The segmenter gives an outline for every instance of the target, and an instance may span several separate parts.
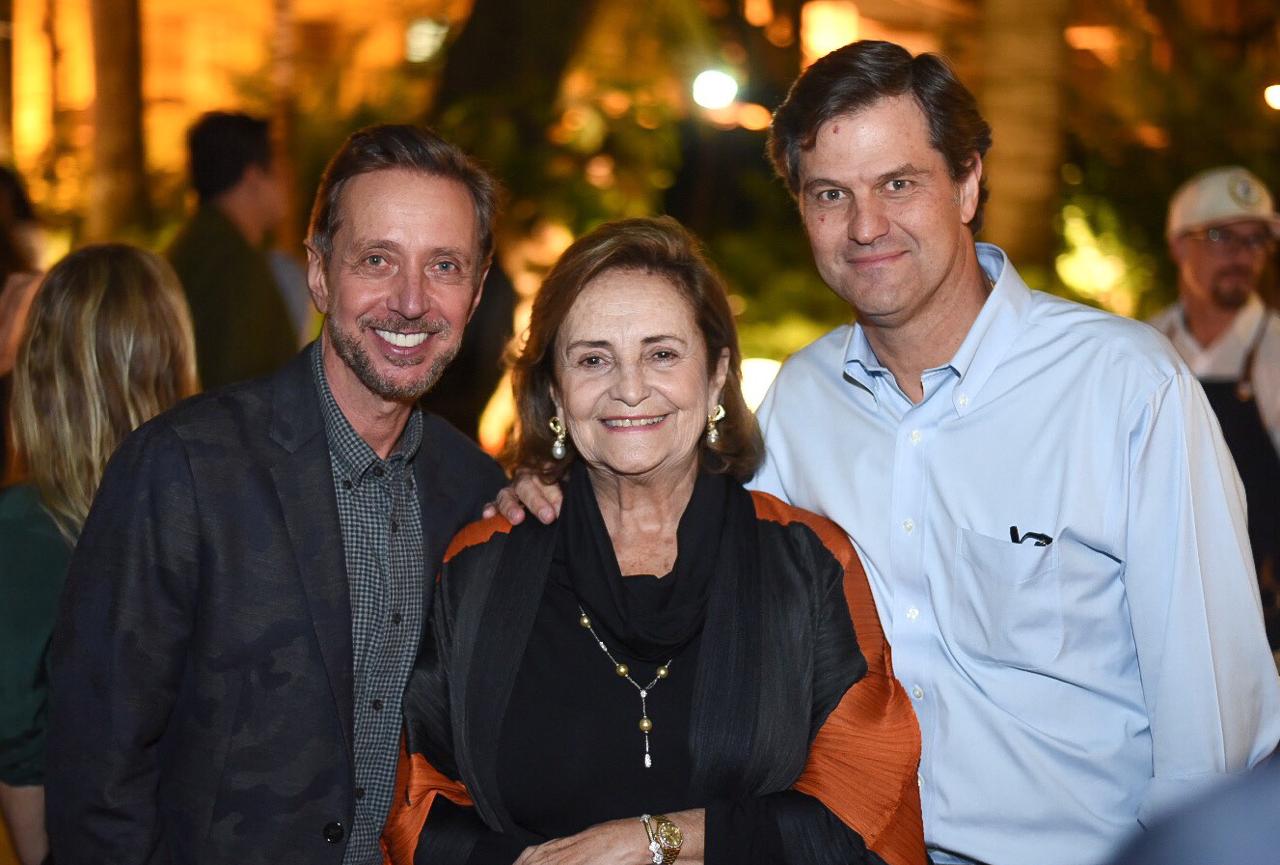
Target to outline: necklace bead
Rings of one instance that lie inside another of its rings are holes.
[[[631,677],[629,665],[616,660],[605,644],[595,632],[590,619],[583,608],[579,606],[579,625],[588,631],[606,657],[614,664],[615,672],[619,677],[624,679],[637,690],[641,701],[642,717],[638,725],[644,736],[644,766],[649,769],[652,765],[652,758],[650,752],[649,734],[654,726],[647,715],[647,700],[650,691],[659,681],[668,677],[671,660],[656,669],[653,680],[643,687]]]

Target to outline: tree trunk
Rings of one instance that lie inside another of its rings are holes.
[[[0,163],[8,163],[13,161],[13,130],[12,126],[13,108],[13,0],[0,0]]]
[[[1068,11],[1068,0],[985,0],[983,10],[984,76],[981,97],[985,117],[992,127],[994,143],[984,166],[991,192],[981,238],[1002,245],[1017,266],[1038,265],[1049,267],[1056,243],[1053,225],[1058,202],[1062,151],[1063,93],[1067,56],[1063,33]]]
[[[145,226],[149,219],[142,121],[141,56],[141,26],[139,0],[91,0],[95,82],[93,160],[85,234],[87,239],[100,241],[120,237],[129,230]]]
[[[272,155],[274,166],[285,191],[285,216],[275,231],[275,246],[299,257],[302,253],[302,240],[298,215],[297,174],[292,154],[296,152],[296,45],[293,0],[273,0],[272,91]]]
[[[540,0],[536,3],[512,3],[508,0],[475,0],[471,14],[457,40],[449,49],[431,117],[438,117],[456,102],[474,95],[512,94],[512,105],[525,105],[534,113],[548,110],[555,100],[564,72],[600,0]]]

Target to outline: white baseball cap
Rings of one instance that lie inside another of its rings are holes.
[[[1254,174],[1239,166],[1224,166],[1200,172],[1180,186],[1171,200],[1167,216],[1166,236],[1171,239],[1186,232],[1239,221],[1254,220],[1267,224],[1274,235],[1280,238],[1280,217],[1274,211],[1273,199],[1265,184]]]

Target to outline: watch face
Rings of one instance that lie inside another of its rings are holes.
[[[655,837],[664,849],[671,850],[677,850],[681,847],[683,839],[682,832],[677,825],[669,821],[663,821],[657,824],[654,833]]]

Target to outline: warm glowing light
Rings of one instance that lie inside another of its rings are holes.
[[[693,82],[692,92],[694,101],[704,109],[722,109],[732,104],[738,92],[738,83],[730,74],[719,70],[706,70],[698,75]]]
[[[598,154],[586,162],[585,169],[585,176],[590,184],[600,189],[611,188],[614,184],[614,161],[612,157],[606,154]]]
[[[1065,42],[1072,48],[1092,53],[1105,65],[1113,67],[1119,64],[1121,41],[1116,28],[1102,25],[1076,25],[1065,28],[1064,33]]]
[[[849,0],[811,0],[801,8],[800,33],[803,65],[807,66],[823,56],[859,38],[860,15],[857,6]]]
[[[478,437],[480,445],[488,453],[496,457],[502,452],[516,420],[516,409],[511,389],[510,373],[506,372],[481,414],[478,426]]]
[[[426,18],[414,19],[408,26],[405,35],[405,57],[408,62],[417,63],[426,62],[436,55],[443,45],[449,29],[447,24]]]
[[[772,0],[744,0],[743,7],[743,16],[747,23],[756,27],[764,27],[771,23],[774,17],[774,12]]]
[[[761,131],[767,129],[771,123],[772,117],[768,109],[761,105],[753,103],[743,103],[738,107],[737,116],[737,123],[744,128],[753,131]]]
[[[1273,84],[1265,88],[1264,93],[1264,99],[1267,105],[1272,109],[1280,111],[1280,84]]]
[[[742,390],[744,399],[748,407],[754,412],[763,400],[781,366],[780,362],[766,358],[753,357],[742,360]]]

